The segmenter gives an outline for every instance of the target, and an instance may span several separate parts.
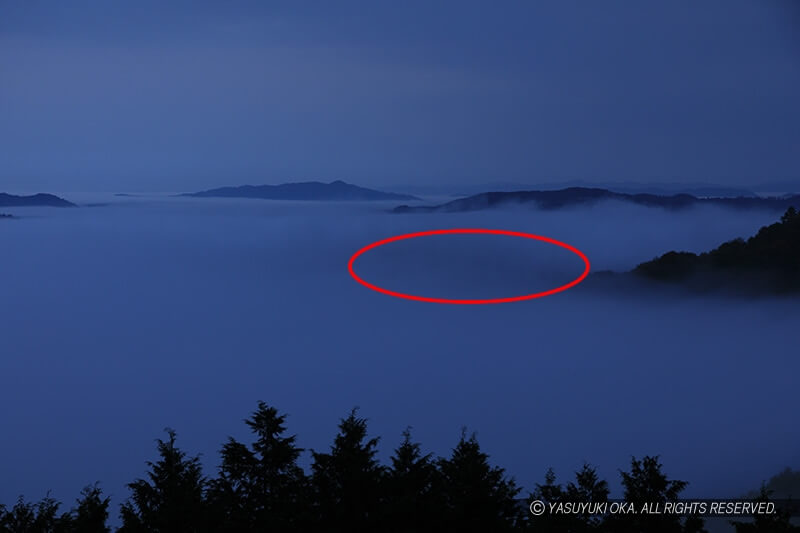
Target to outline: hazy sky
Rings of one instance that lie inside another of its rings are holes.
[[[707,181],[733,185],[797,178],[800,170],[800,38],[800,3],[750,0],[627,2],[251,2],[77,2],[0,2],[0,190],[191,190],[220,185],[339,178],[366,185],[470,183],[496,181],[547,181],[565,178],[652,181]]]

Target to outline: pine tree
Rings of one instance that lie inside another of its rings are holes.
[[[556,474],[552,468],[548,468],[545,474],[544,483],[537,484],[533,492],[529,495],[528,502],[539,501],[544,503],[548,510],[550,505],[565,501],[564,488],[556,482]],[[526,529],[540,533],[560,533],[565,531],[569,531],[568,527],[563,516],[551,514],[547,511],[540,515],[535,515],[526,511]]]
[[[514,530],[523,515],[521,505],[514,499],[520,490],[512,479],[506,478],[503,469],[489,465],[488,455],[482,452],[474,434],[467,438],[463,431],[461,437],[449,459],[440,459],[439,467],[443,480],[443,488],[448,527],[454,531],[491,531],[498,532]]]
[[[646,505],[659,504],[663,507],[664,502],[676,500],[689,483],[679,480],[670,480],[663,472],[658,456],[646,456],[639,460],[632,458],[630,472],[621,471],[622,483],[624,490],[624,499],[627,504],[632,502],[637,514],[620,514],[610,516],[606,521],[606,525],[611,531],[636,532],[645,531],[655,533],[700,533],[705,532],[702,519],[692,516],[684,518],[674,514],[650,514],[641,512]]]
[[[34,524],[36,519],[36,512],[33,504],[25,501],[21,495],[15,505],[9,510],[0,515],[0,531],[4,532],[33,531]]]
[[[102,498],[102,491],[97,484],[83,488],[81,496],[77,501],[77,507],[73,509],[70,514],[71,530],[76,532],[91,533],[106,533],[110,531],[106,524],[109,514],[108,509],[110,501],[110,497]]]
[[[121,516],[123,523],[120,533],[141,531],[160,532],[195,532],[204,531],[209,528],[207,507],[204,497],[205,482],[198,456],[187,458],[185,453],[175,446],[176,432],[167,428],[168,440],[157,439],[157,448],[160,458],[157,462],[147,462],[150,469],[147,480],[139,479],[128,485],[132,493],[130,499],[121,506]]]
[[[26,502],[21,495],[16,504],[8,511],[4,511],[5,507],[0,505],[0,532],[19,533],[59,533],[71,531],[69,516],[61,517],[56,516],[61,503],[50,497],[49,493],[43,499],[36,503]]]
[[[421,445],[411,440],[410,428],[403,432],[403,440],[392,456],[387,478],[387,522],[391,531],[408,532],[441,531],[446,528],[443,515],[442,483],[431,454],[422,454]]]
[[[257,438],[250,448],[232,438],[223,447],[219,477],[211,482],[209,494],[219,518],[218,528],[230,531],[300,531],[309,515],[307,480],[303,471],[296,463],[303,450],[295,445],[297,436],[284,436],[286,415],[279,415],[276,409],[259,401],[257,410],[245,422]]]
[[[384,469],[376,460],[378,438],[367,438],[367,420],[357,416],[357,409],[353,409],[349,415],[340,421],[339,432],[329,453],[321,453],[313,452],[312,477],[314,499],[316,506],[315,513],[319,530],[356,532],[367,531],[371,532],[381,529],[383,521],[381,514]]]
[[[789,222],[794,220],[798,215],[797,210],[792,206],[790,206],[781,218],[781,222],[785,223],[789,223]]]
[[[752,521],[745,522],[739,521],[730,521],[735,528],[736,533],[785,533],[800,532],[800,526],[795,526],[791,524],[789,514],[783,510],[777,508],[775,514],[757,514]],[[770,502],[770,492],[765,485],[762,485],[759,495],[754,501],[767,503]]]
[[[550,504],[567,503],[581,503],[585,502],[596,503],[602,503],[608,500],[609,491],[607,482],[598,478],[595,468],[585,463],[579,471],[575,473],[575,482],[570,482],[564,487],[556,483],[556,476],[552,469],[547,470],[544,484],[538,484],[535,491],[530,495],[529,501],[540,500],[547,505],[546,509],[550,509]],[[556,514],[548,511],[538,517],[529,513],[527,522],[529,529],[539,532],[566,532],[571,533],[600,531],[603,523],[603,516],[598,514],[592,514],[588,512],[580,514]]]

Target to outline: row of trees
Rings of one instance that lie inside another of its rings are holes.
[[[699,254],[671,251],[651,261],[640,264],[633,270],[636,274],[666,282],[693,281],[705,287],[724,288],[744,288],[749,290],[773,292],[800,292],[800,213],[792,206],[782,216],[779,222],[760,228],[757,234],[747,239],[738,238],[727,242],[708,252]]]
[[[129,484],[130,498],[120,506],[121,532],[203,532],[207,531],[262,532],[322,531],[326,532],[529,531],[552,532],[704,532],[703,521],[696,517],[660,516],[534,515],[527,509],[530,500],[605,502],[609,496],[608,484],[587,464],[565,485],[558,484],[553,471],[548,471],[543,482],[525,499],[519,486],[500,467],[492,466],[475,437],[464,432],[448,458],[434,458],[413,441],[408,430],[386,466],[377,461],[378,439],[368,436],[367,421],[354,410],[339,423],[339,432],[328,452],[313,452],[310,473],[297,464],[303,450],[297,446],[295,436],[286,434],[285,415],[263,402],[246,422],[255,437],[249,445],[231,438],[223,445],[217,477],[205,477],[198,457],[189,456],[177,447],[175,431],[167,430],[167,439],[157,441],[158,460],[148,463],[148,475]],[[107,532],[110,502],[97,485],[87,487],[71,511],[59,513],[60,504],[49,496],[36,504],[21,499],[10,508],[0,507],[0,532]],[[688,483],[666,477],[657,456],[631,460],[630,470],[621,472],[625,500],[636,503],[674,501]],[[774,516],[760,522],[737,525],[737,531],[791,531],[787,517]]]

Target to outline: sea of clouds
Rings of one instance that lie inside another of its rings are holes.
[[[201,453],[209,475],[215,472],[219,448],[228,436],[248,438],[243,420],[261,399],[289,414],[288,425],[304,448],[328,449],[339,421],[355,405],[370,422],[370,433],[381,436],[382,459],[386,459],[408,425],[425,450],[446,456],[464,428],[475,432],[487,452],[528,490],[552,467],[563,481],[588,460],[618,489],[618,472],[633,455],[660,454],[670,476],[691,481],[687,494],[708,498],[740,495],[785,466],[800,462],[800,427],[792,421],[797,398],[796,326],[800,317],[796,299],[744,299],[576,288],[547,298],[493,306],[450,306],[399,300],[357,285],[347,272],[348,257],[369,242],[407,232],[460,227],[505,229],[544,235],[579,247],[590,259],[594,270],[625,270],[672,249],[700,252],[777,220],[777,213],[703,209],[675,212],[617,204],[543,212],[523,208],[459,214],[390,214],[390,204],[331,204],[146,197],[104,199],[107,205],[69,209],[4,209],[20,218],[0,222],[0,502],[51,495],[69,503],[83,486],[98,479],[117,504],[128,495],[124,484],[144,474],[146,460],[154,459],[154,442],[168,425],[178,431],[179,444],[190,453]],[[407,240],[377,248],[359,259],[355,268],[364,279],[390,289],[446,298],[488,298],[529,293],[563,284],[579,275],[584,264],[568,251],[526,238],[465,235]]]

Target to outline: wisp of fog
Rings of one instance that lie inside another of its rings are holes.
[[[751,300],[684,295],[679,297],[586,290],[581,285],[557,295],[519,303],[483,306],[450,306],[400,300],[368,290],[348,276],[347,261],[356,250],[377,240],[409,232],[460,227],[505,229],[547,236],[580,248],[591,260],[593,270],[625,270],[670,250],[704,251],[777,220],[775,213],[706,209],[675,212],[616,204],[542,212],[523,208],[458,214],[392,214],[387,204],[333,204],[174,198],[116,198],[105,206],[68,209],[8,209],[19,219],[0,222],[0,269],[3,281],[0,303],[0,395],[4,424],[0,441],[0,501],[42,497],[46,489],[67,502],[85,485],[99,479],[117,503],[128,495],[124,484],[142,475],[165,426],[176,428],[182,449],[202,454],[210,473],[216,468],[216,453],[229,435],[248,440],[244,419],[261,399],[288,413],[289,429],[306,449],[326,450],[335,435],[337,420],[359,405],[387,458],[408,425],[429,452],[447,455],[465,426],[476,433],[486,451],[528,490],[552,467],[564,479],[588,460],[612,483],[632,455],[660,454],[670,476],[691,481],[687,496],[737,496],[800,457],[800,426],[786,423],[796,399],[796,327],[800,313],[794,301],[767,298]],[[358,260],[355,268],[365,280],[392,290],[449,298],[492,298],[535,292],[568,282],[581,273],[583,262],[567,250],[527,239],[476,235],[413,239],[376,248]]]

